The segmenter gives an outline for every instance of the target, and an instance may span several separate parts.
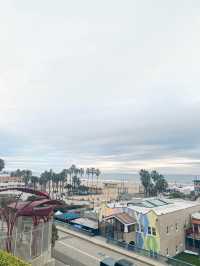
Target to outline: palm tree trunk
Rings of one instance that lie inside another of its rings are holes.
[[[96,194],[98,194],[98,178],[99,178],[97,174],[96,188]]]
[[[88,172],[87,179],[87,185],[89,191],[89,174]]]
[[[93,191],[93,179],[94,175],[92,171],[92,193]]]
[[[51,188],[51,179],[49,177],[48,186],[49,194],[50,196]]]

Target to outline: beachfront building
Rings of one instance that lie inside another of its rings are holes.
[[[194,184],[194,190],[196,195],[199,195],[200,193],[200,178],[196,177],[196,178],[197,179],[193,180]]]
[[[143,193],[143,189],[140,183],[125,182],[117,181],[104,181],[103,184],[103,197],[107,202],[117,200],[119,200],[121,195],[126,194],[134,195],[137,194]]]
[[[118,201],[121,195],[126,194],[124,195],[129,195],[130,197],[139,195],[143,194],[143,188],[140,183],[130,182],[110,181],[104,181],[98,183],[99,189],[99,193],[95,194],[83,195],[76,195],[68,196],[67,198],[68,200],[79,201],[88,201],[92,203],[92,206],[99,206],[99,204],[103,201],[109,202],[114,201]]]
[[[173,256],[185,250],[185,232],[188,227],[190,227],[192,214],[200,212],[200,201],[171,200],[163,198],[150,198],[148,199],[140,199],[130,202],[116,204],[112,204],[102,207],[100,215],[101,224],[105,235],[119,241],[125,241],[128,243],[134,244],[137,248],[151,251],[154,254],[160,254],[166,256]],[[117,233],[118,229],[121,233]]]
[[[186,229],[186,249],[195,252],[200,253],[200,213],[198,212],[193,214],[192,213],[191,220],[191,225],[190,227]]]
[[[23,182],[21,177],[11,176],[7,174],[2,174],[4,175],[0,175],[0,188],[5,188],[20,187],[24,187],[24,182]]]

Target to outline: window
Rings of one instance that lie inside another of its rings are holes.
[[[169,249],[167,247],[166,252],[166,256],[169,256]]]
[[[178,224],[176,222],[176,226],[175,227],[177,232],[178,230]]]
[[[140,230],[140,227],[138,223],[137,225],[137,232],[141,231]]]
[[[135,232],[135,225],[131,225],[129,226],[128,227],[128,232]]]
[[[167,235],[169,232],[169,227],[167,225],[166,230]]]
[[[178,246],[176,244],[176,253],[178,253]]]
[[[148,227],[148,234],[152,235],[151,234],[151,227]]]
[[[141,225],[141,232],[144,232],[144,227],[145,226]]]
[[[156,236],[156,228],[152,227],[152,235]]]

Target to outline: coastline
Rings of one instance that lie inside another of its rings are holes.
[[[122,183],[122,180],[130,182],[140,183],[140,178],[139,174],[118,173],[117,173],[102,173],[100,180],[107,181],[121,181]],[[163,174],[165,177],[168,183],[170,184],[185,185],[183,186],[193,185],[193,180],[196,179],[197,175],[192,175],[194,174],[189,175],[183,174],[176,174],[178,175],[172,174],[166,174],[168,175]]]

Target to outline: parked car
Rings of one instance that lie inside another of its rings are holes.
[[[115,260],[109,257],[108,257],[104,259],[100,262],[100,266],[115,266]]]
[[[117,261],[109,257],[108,257],[104,259],[100,262],[100,266],[136,266],[136,265],[128,260],[124,259],[117,260]]]
[[[115,266],[137,266],[133,264],[135,263],[133,263],[128,260],[124,259],[122,259],[118,260],[115,264]]]

